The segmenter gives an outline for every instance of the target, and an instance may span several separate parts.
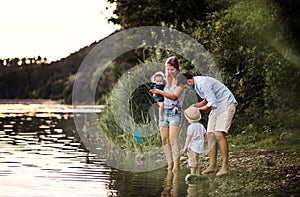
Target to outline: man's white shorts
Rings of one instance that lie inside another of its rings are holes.
[[[210,112],[209,117],[207,128],[207,132],[216,132],[216,131],[228,133],[228,131],[231,125],[233,117],[236,111],[236,104],[230,104],[226,109],[226,110],[217,116],[214,110]]]

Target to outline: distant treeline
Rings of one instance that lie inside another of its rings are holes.
[[[14,58],[0,59],[0,66],[10,67],[14,67],[27,65],[38,64],[48,64],[48,62],[47,58],[43,58],[40,56],[36,57],[30,58]]]
[[[47,99],[56,100],[63,103],[71,104],[71,97],[73,85],[76,73],[83,59],[91,49],[95,43],[76,52],[72,54],[68,57],[55,62],[49,63],[47,62],[47,58],[41,58],[40,56],[36,58],[15,58],[0,60],[0,99]]]

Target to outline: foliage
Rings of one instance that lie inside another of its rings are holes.
[[[285,48],[278,49],[274,47],[274,43],[284,43],[286,28],[279,19],[276,5],[267,5],[260,1],[240,1],[229,9],[208,15],[206,21],[200,21],[193,34],[213,55],[223,76],[224,82],[235,94],[239,103],[237,114],[234,123],[234,127],[235,133],[239,133],[250,124],[254,124],[259,127],[265,125],[276,127],[285,123],[281,122],[269,121],[285,111],[285,105],[287,105],[292,101],[295,115],[294,119],[285,122],[293,125],[299,117],[296,112],[299,107],[299,103],[296,98],[297,96],[296,90],[299,83],[299,71],[289,59],[292,55],[288,54],[282,55]],[[294,90],[287,92],[287,87]],[[235,122],[239,123],[237,128]],[[285,80],[290,77],[289,81]],[[276,24],[277,28],[273,28]]]
[[[299,146],[298,146],[300,138],[298,129],[287,129],[283,128],[277,129],[272,129],[266,126],[259,130],[246,132],[247,131],[245,131],[231,138],[229,136],[229,143],[234,143],[234,145],[240,148],[248,149],[252,149],[259,148],[266,149],[270,151],[279,149],[277,148],[279,147],[283,147],[283,148],[287,146],[290,148],[297,149],[298,152],[299,150]]]
[[[134,27],[143,26],[160,26],[164,25],[183,31],[195,25],[195,21],[203,19],[207,10],[208,5],[208,1],[199,1],[191,0],[187,1],[183,0],[171,1],[166,1],[142,0],[134,1],[112,0],[106,0],[110,3],[116,3],[116,8],[114,11],[114,16],[108,21],[121,25],[121,29],[126,29]],[[219,1],[213,5],[216,7],[222,3],[219,2],[227,2],[225,1]],[[214,8],[211,5],[210,9]]]
[[[116,84],[108,98],[106,111],[102,115],[100,119],[100,123],[105,133],[117,144],[130,150],[137,150],[141,148],[145,151],[152,150],[161,145],[156,115],[150,113],[156,113],[158,109],[148,112],[151,107],[158,105],[153,102],[152,96],[149,91],[152,85],[150,81],[150,78],[153,73],[161,69],[161,66],[147,66],[140,65],[130,70],[125,74],[123,74]],[[143,142],[139,145],[133,134],[136,129],[143,137]]]
[[[135,2],[109,1],[118,3],[115,12],[119,20],[112,20],[113,22],[121,25],[123,29],[136,26],[147,25],[164,25],[175,28],[190,34],[206,47],[213,56],[218,65],[223,77],[223,81],[235,94],[239,103],[238,111],[234,120],[233,126],[234,133],[240,133],[241,131],[249,129],[249,125],[254,125],[259,128],[264,125],[274,128],[285,124],[297,126],[299,105],[297,89],[299,82],[299,68],[295,67],[295,62],[299,62],[298,57],[295,51],[288,49],[291,43],[287,43],[292,35],[288,33],[288,24],[292,23],[292,19],[285,20],[281,18],[284,8],[296,3],[292,1],[287,2],[286,4],[281,1],[242,1],[227,1],[227,3],[220,1],[201,1],[202,7],[193,11],[199,13],[194,15],[194,19],[190,19],[188,14],[183,16],[179,14],[178,16],[170,15],[170,11],[179,13],[183,10],[188,11],[188,8],[178,6],[178,4],[171,2],[171,7],[168,3],[162,2],[159,8],[156,4],[143,4],[142,1]],[[165,13],[156,15],[155,22],[149,19],[150,13]],[[132,9],[128,6],[134,4],[139,9]],[[287,121],[281,117],[287,116],[291,118]],[[193,1],[189,1],[188,7],[193,4]],[[290,8],[288,12],[294,12]],[[285,87],[289,87],[293,90],[288,89]],[[183,21],[178,25],[180,20]]]
[[[234,93],[239,103],[238,110],[233,123],[233,133],[237,134],[254,126],[256,129],[265,126],[275,128],[287,125],[297,127],[299,118],[299,101],[297,88],[299,84],[299,57],[296,44],[292,42],[295,38],[293,33],[299,31],[299,24],[295,19],[284,17],[290,14],[299,18],[296,9],[300,4],[292,0],[285,2],[280,0],[248,1],[241,0],[229,1],[197,1],[199,7],[195,8],[194,1],[189,1],[185,7],[180,5],[181,1],[173,2],[129,1],[115,1],[108,2],[116,2],[115,17],[110,20],[125,29],[136,26],[151,25],[163,25],[178,29],[191,35],[199,41],[213,56],[222,75],[223,81]],[[193,19],[189,18],[189,13],[193,13]],[[154,18],[149,15],[157,13]],[[180,13],[175,16],[171,13]],[[192,7],[193,12],[189,12]]]
[[[111,94],[108,98],[109,99],[107,108],[105,110],[101,115],[100,119],[100,123],[101,127],[109,139],[113,142],[119,146],[127,149],[133,151],[141,151],[141,150],[145,152],[153,150],[157,147],[161,146],[161,142],[157,126],[156,124],[149,124],[153,126],[147,127],[141,123],[139,124],[135,122],[129,121],[122,122],[127,125],[128,130],[124,130],[120,127],[120,123],[115,120],[115,115],[112,110],[111,105],[112,100]],[[153,135],[142,137],[143,141],[140,145],[137,140],[134,136],[134,130],[140,131],[145,135],[145,133],[156,133]],[[124,120],[132,119],[131,114],[122,114],[122,111],[120,111],[119,115],[123,115]],[[144,119],[144,123],[148,121]],[[141,112],[140,110],[135,113]],[[140,129],[142,126],[143,130]]]
[[[234,120],[232,130],[234,134],[261,128],[265,126],[272,129],[281,127],[292,128],[299,128],[299,95],[299,61],[300,44],[299,34],[300,30],[299,9],[300,5],[298,0],[253,0],[249,1],[243,0],[220,0],[212,1],[208,0],[168,1],[137,0],[139,1],[107,0],[111,3],[116,3],[115,15],[109,20],[120,25],[123,30],[132,27],[151,25],[155,25],[171,27],[190,35],[199,41],[210,53],[214,58],[222,75],[223,82],[233,91],[239,103],[238,110]],[[63,101],[70,104],[73,85],[76,73],[83,59],[96,44],[96,42],[59,61],[47,65],[46,58],[18,58],[0,61],[0,98],[45,98]],[[154,47],[134,50],[122,55],[114,60],[109,68],[105,70],[98,83],[96,97],[96,103],[105,103],[105,95],[110,93],[118,79],[132,67],[143,62],[163,62],[170,54],[175,55],[170,51],[164,51]],[[184,72],[189,69],[198,74],[192,62],[188,62],[180,57]],[[90,88],[91,84],[87,83],[85,88]],[[139,96],[134,94],[134,99],[138,100]],[[12,66],[5,66],[5,61]],[[139,118],[145,116],[142,112]],[[22,66],[17,66],[20,61]]]

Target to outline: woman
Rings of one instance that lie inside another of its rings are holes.
[[[181,107],[182,107],[185,91],[183,87],[176,86],[177,80],[177,76],[180,70],[180,65],[178,60],[176,56],[173,56],[168,58],[165,64],[166,72],[166,80],[167,82],[165,88],[164,86],[164,91],[158,89],[154,89],[150,90],[153,94],[160,94],[165,97],[164,101],[163,120],[159,122],[160,132],[161,137],[163,146],[164,153],[165,153],[168,164],[168,170],[172,170],[173,172],[177,172],[179,167],[179,159],[180,153],[178,145],[178,140],[179,132],[181,124],[182,112]]]

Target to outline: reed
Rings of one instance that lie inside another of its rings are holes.
[[[106,98],[106,110],[101,114],[100,121],[100,125],[110,140],[119,146],[126,149],[134,151],[141,151],[145,152],[153,150],[161,146],[158,123],[158,106],[153,100],[152,95],[149,91],[153,86],[150,80],[151,76],[156,72],[162,70],[164,68],[163,64],[151,63],[151,65],[140,64],[131,69],[120,77],[113,90]],[[138,142],[137,138],[134,135],[134,131],[138,131],[141,136],[142,142]]]

